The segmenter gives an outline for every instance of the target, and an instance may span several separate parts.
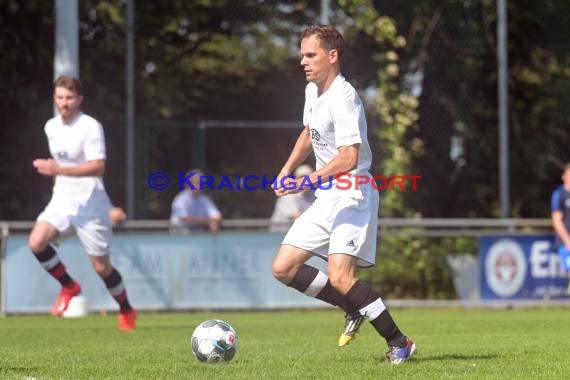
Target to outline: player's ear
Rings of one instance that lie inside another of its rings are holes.
[[[338,62],[339,58],[338,52],[336,49],[333,49],[329,50],[329,60],[331,64]]]

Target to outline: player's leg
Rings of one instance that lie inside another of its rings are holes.
[[[119,318],[119,328],[123,330],[132,330],[136,328],[136,312],[130,303],[128,298],[126,289],[120,273],[117,269],[112,266],[109,255],[101,256],[95,256],[91,255],[90,258],[93,268],[103,281],[109,292],[118,304],[120,309]]]
[[[353,257],[345,255],[329,255],[328,275],[331,286],[339,295],[342,299],[343,310],[345,310],[345,323],[343,331],[339,339],[339,346],[345,346],[349,344],[352,339],[354,339],[359,330],[364,318],[359,312],[357,307],[354,306],[346,296],[348,292],[357,280],[356,273],[357,268],[356,265],[357,259]],[[337,256],[345,256],[343,259]]]
[[[129,301],[126,288],[121,275],[117,269],[112,266],[109,255],[110,251],[110,244],[112,237],[112,229],[107,217],[104,219],[94,219],[84,220],[80,222],[75,226],[78,237],[90,258],[93,267],[95,271],[102,279],[111,295],[116,301],[120,308],[118,319],[119,323],[119,328],[123,330],[132,330],[136,328],[136,319],[137,315],[136,311],[132,306]]]
[[[300,248],[285,244],[282,244],[272,266],[272,270],[274,277],[284,284],[301,292],[308,296],[316,298],[335,306],[341,306],[343,298],[331,285],[327,275],[321,271],[304,263],[313,256],[313,254]]]
[[[561,245],[558,250],[559,255],[563,271],[567,274],[567,277],[569,281],[567,292],[570,296],[570,251],[563,245]]]
[[[312,297],[319,299],[332,305],[343,307],[342,303],[343,297],[331,286],[327,275],[320,270],[304,263],[315,254],[325,258],[328,250],[331,212],[329,205],[317,199],[310,208],[305,211],[294,223],[285,237],[273,263],[272,270],[275,277],[284,284]]]
[[[378,294],[366,283],[357,278],[357,266],[371,266],[375,264],[376,256],[377,226],[379,202],[379,194],[370,187],[362,189],[363,195],[362,199],[356,199],[344,206],[340,205],[332,228],[329,258],[329,277],[333,286],[341,293],[345,295],[345,303],[347,307],[347,321],[345,325],[350,326],[350,316],[356,319],[358,315],[367,319],[388,344],[389,350],[386,356],[386,360],[391,363],[398,364],[412,356],[416,349],[415,344],[401,332]],[[347,327],[339,340],[339,346],[347,344],[353,339],[356,332]]]
[[[56,241],[59,234],[58,229],[48,221],[39,219],[48,219],[46,213],[42,213],[38,219],[31,232],[29,238],[29,246],[34,256],[45,270],[60,283],[62,287],[59,295],[50,312],[55,316],[60,316],[67,308],[72,297],[78,295],[81,291],[80,285],[69,276],[65,266],[61,261],[56,251],[49,242]],[[54,225],[62,224],[55,222]]]
[[[345,254],[331,254],[329,257],[329,276],[332,286],[346,296],[345,300],[349,314],[358,313],[369,321],[375,329],[386,341],[389,347],[389,351],[386,355],[386,359],[391,363],[398,364],[412,356],[415,351],[415,344],[400,331],[379,295],[374,291],[370,285],[360,280],[356,276],[358,257],[352,256]],[[339,345],[344,345],[349,343],[353,336],[348,339],[342,339],[346,332],[339,341]]]

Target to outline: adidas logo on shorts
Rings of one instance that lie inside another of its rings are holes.
[[[356,246],[354,242],[354,240],[350,240],[346,245],[346,246],[354,248],[356,248]]]

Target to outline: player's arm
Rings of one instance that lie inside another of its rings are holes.
[[[567,229],[564,223],[563,218],[563,212],[558,210],[554,210],[551,214],[551,218],[553,227],[565,246],[570,250],[570,233]]]
[[[352,171],[356,168],[358,161],[360,144],[354,144],[349,146],[342,146],[338,148],[339,154],[328,163],[318,170],[310,174],[309,178],[315,186],[318,182],[318,178],[322,179],[321,183],[328,180],[331,176],[334,177],[338,174]]]
[[[297,166],[299,166],[309,155],[312,151],[312,143],[309,128],[305,127],[301,132],[294,146],[288,159],[278,175],[275,184],[275,193],[278,195],[284,195],[281,186],[282,178],[291,174]]]
[[[358,162],[359,152],[359,144],[354,144],[349,146],[342,146],[338,148],[339,154],[328,163],[318,170],[313,172],[308,176],[310,181],[315,187],[328,181],[331,177],[335,177],[338,173],[349,172],[356,168]],[[288,189],[279,189],[279,195],[284,195],[297,193],[301,190],[303,186],[307,186],[306,180],[303,178],[290,181],[287,185]]]
[[[56,161],[52,159],[37,159],[33,161],[33,165],[40,174],[48,176],[66,175],[67,176],[97,176],[102,177],[105,171],[106,161],[105,159],[92,160],[77,166],[66,167],[58,165]]]
[[[310,182],[314,185],[328,181],[332,177],[334,177],[340,173],[350,172],[356,168],[358,164],[359,154],[359,149],[362,142],[360,135],[358,114],[360,114],[358,106],[361,106],[361,101],[356,102],[357,98],[356,94],[350,92],[334,98],[330,108],[330,114],[334,125],[335,133],[335,144],[339,153],[332,160],[318,170],[309,175]],[[301,187],[303,179],[300,179],[295,187]]]

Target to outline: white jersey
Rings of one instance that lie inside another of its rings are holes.
[[[47,121],[44,129],[48,139],[50,153],[59,166],[64,167],[78,166],[93,160],[106,160],[106,153],[104,133],[101,124],[93,118],[80,112],[69,124],[63,124],[61,117],[57,116]],[[101,177],[95,176],[76,176],[56,175],[53,191],[53,197],[61,201],[69,200],[79,204],[86,204],[94,192],[105,192],[104,185]]]
[[[55,182],[51,200],[42,213],[38,216],[37,221],[46,222],[55,227],[60,233],[60,239],[66,236],[74,229],[86,252],[91,256],[104,256],[109,254],[110,244],[112,237],[112,228],[108,213],[111,207],[110,201],[106,193],[101,176],[74,176],[56,175]],[[66,167],[78,166],[92,160],[106,159],[105,142],[102,126],[95,119],[80,112],[69,124],[63,124],[61,117],[57,116],[49,120],[45,126],[50,152],[53,158],[59,166]]]
[[[336,189],[333,185],[338,181],[334,180],[332,189],[320,188],[315,192],[317,199],[294,223],[282,243],[300,248],[326,259],[331,254],[345,254],[357,257],[359,266],[369,266],[375,264],[379,193],[371,185],[360,186],[357,190],[354,184],[354,175],[369,175],[372,157],[367,138],[367,127],[363,105],[354,88],[339,74],[326,92],[319,97],[315,83],[309,83],[306,88],[306,97],[303,121],[305,126],[310,129],[312,144],[316,159],[316,168],[320,169],[336,157],[340,147],[359,144],[359,156],[356,168],[352,172],[352,187],[346,190]]]
[[[367,138],[367,126],[363,104],[354,87],[339,73],[329,88],[319,97],[317,85],[311,82],[306,86],[303,122],[304,126],[309,128],[316,160],[316,170],[320,169],[338,155],[338,147],[360,144],[358,162],[356,168],[349,173],[354,174],[366,173],[370,169],[372,158],[371,150]]]

